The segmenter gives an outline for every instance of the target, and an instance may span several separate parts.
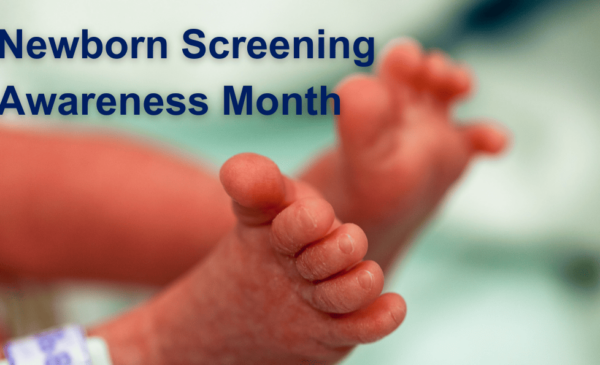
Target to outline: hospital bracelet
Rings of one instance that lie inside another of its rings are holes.
[[[7,360],[0,361],[0,365],[112,365],[107,346],[104,340],[98,337],[85,338],[85,333],[82,327],[74,325],[70,325],[62,328],[51,330],[31,336],[10,341],[4,346],[4,353]]]

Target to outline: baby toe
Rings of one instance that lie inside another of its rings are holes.
[[[445,54],[439,51],[433,51],[427,55],[424,64],[422,79],[423,81],[423,89],[439,96],[445,96],[452,76],[452,69],[453,67],[450,61]]]
[[[484,153],[494,155],[503,151],[509,142],[509,136],[507,131],[496,124],[489,122],[478,122],[462,127],[461,130],[464,140],[472,153]]]
[[[272,220],[282,208],[286,195],[286,180],[275,163],[266,157],[252,153],[243,153],[230,158],[222,167],[220,171],[220,179],[225,190],[233,201],[234,211],[241,223],[249,225],[260,225]]]
[[[333,323],[332,336],[327,342],[334,346],[352,346],[360,344],[371,343],[377,341],[390,334],[401,325],[406,315],[406,304],[404,300],[400,295],[393,293],[387,293],[382,295],[373,303],[367,307],[358,311],[337,317]]]
[[[296,259],[296,266],[301,276],[310,281],[323,280],[351,267],[361,261],[365,255],[368,247],[367,238],[363,231],[357,226],[353,224],[344,224],[321,240],[307,247]]]
[[[331,229],[335,219],[335,215],[332,207],[328,202],[320,198],[305,198],[295,202],[278,214],[273,221],[272,228],[271,242],[276,251],[285,255],[294,255],[301,251],[307,245],[321,239],[327,235]]]
[[[421,70],[424,59],[423,51],[419,43],[411,39],[400,39],[390,43],[387,47],[388,51],[384,53],[379,69],[379,75],[383,78],[389,81],[399,83],[411,83],[415,80],[417,75]]]
[[[365,75],[357,75],[346,78],[336,90],[342,102],[340,114],[337,118],[337,126],[341,141],[342,148],[348,153],[352,155],[363,151],[374,143],[381,135],[385,125],[389,124],[393,117],[392,98],[389,91],[379,79]]]
[[[349,313],[365,307],[375,301],[383,289],[384,279],[383,273],[378,264],[372,261],[363,261],[349,271],[314,285],[306,286],[302,292],[303,297],[315,308],[327,313]]]
[[[452,67],[450,73],[448,82],[446,87],[445,94],[448,99],[461,99],[467,97],[472,91],[474,82],[472,74],[470,70],[467,66],[463,65],[457,65]]]

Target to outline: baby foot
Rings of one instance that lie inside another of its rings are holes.
[[[375,76],[361,75],[350,77],[337,88],[341,99],[341,112],[337,122],[340,144],[338,149],[321,159],[306,174],[304,179],[319,189],[332,204],[341,220],[359,224],[366,232],[370,242],[369,258],[373,258],[385,268],[391,261],[399,247],[425,220],[438,204],[450,186],[462,173],[470,160],[478,153],[496,154],[504,149],[507,139],[504,133],[488,124],[457,125],[452,116],[452,108],[457,101],[467,96],[472,88],[471,76],[464,66],[456,65],[440,52],[423,53],[418,44],[412,41],[405,41],[389,47]]]
[[[284,178],[274,163],[266,158],[253,154],[242,154],[232,158],[221,168],[221,180],[227,193],[231,196],[238,222],[234,230],[222,240],[208,258],[172,287],[149,304],[92,332],[107,338],[116,364],[300,364],[306,360],[327,364],[333,363],[345,356],[355,345],[375,341],[387,335],[400,325],[405,315],[405,302],[396,294],[381,294],[384,280],[382,270],[375,262],[362,260],[367,250],[367,239],[360,228],[352,224],[342,224],[336,220],[331,206],[307,186]]]

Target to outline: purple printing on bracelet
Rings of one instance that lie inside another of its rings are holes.
[[[42,333],[8,342],[4,347],[4,353],[10,365],[92,365],[87,346],[85,334],[83,330],[80,326],[71,325],[58,329],[52,330]]]

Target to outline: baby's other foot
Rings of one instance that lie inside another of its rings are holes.
[[[367,250],[367,238],[359,226],[337,222],[331,205],[321,198],[308,186],[285,178],[271,160],[255,154],[241,154],[227,161],[221,171],[221,180],[227,193],[231,196],[238,221],[236,228],[220,242],[209,258],[178,283],[151,303],[108,325],[98,331],[107,338],[120,338],[111,345],[113,354],[123,362],[115,361],[115,365],[132,364],[132,353],[153,355],[143,364],[300,364],[305,360],[313,360],[323,364],[334,363],[346,355],[355,345],[375,341],[387,335],[400,325],[405,315],[405,303],[397,294],[381,294],[384,280],[382,270],[375,262],[362,260]],[[130,340],[139,325],[151,334],[148,340]],[[138,343],[138,351],[120,347],[119,343]]]
[[[369,257],[374,259],[385,267],[393,260],[395,253],[433,211],[450,186],[462,173],[470,160],[478,153],[497,154],[503,150],[507,141],[505,133],[490,124],[476,123],[465,126],[457,124],[452,115],[454,105],[469,94],[472,88],[472,81],[467,67],[455,64],[439,51],[424,53],[415,41],[405,40],[391,45],[381,61],[377,75],[359,75],[348,78],[337,88],[341,101],[341,112],[337,120],[339,147],[316,163],[305,175],[305,179],[318,188],[333,205],[341,220],[359,224],[367,233],[370,243]]]

